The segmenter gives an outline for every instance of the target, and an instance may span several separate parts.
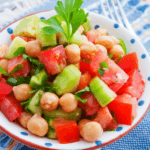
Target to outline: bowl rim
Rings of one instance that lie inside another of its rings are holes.
[[[0,129],[7,134],[7,135],[21,143],[26,145],[30,147],[41,149],[48,150],[59,150],[57,149],[50,148],[42,146],[41,146],[25,140],[13,134],[0,125]],[[113,139],[108,142],[104,143],[103,144],[99,146],[95,146],[90,148],[86,148],[83,150],[92,150],[94,149],[103,147],[107,145],[111,144],[121,138],[127,134],[132,130],[140,123],[147,113],[150,108],[150,103],[145,112],[138,122],[127,131],[122,134],[121,134],[117,137]],[[16,20],[9,24],[1,30],[0,29],[0,33],[10,26],[11,25],[20,20],[26,17],[36,14],[44,12],[46,12],[54,10],[55,9],[50,9],[48,10],[40,11],[33,13],[30,14],[22,17]],[[97,13],[96,15],[98,15]]]

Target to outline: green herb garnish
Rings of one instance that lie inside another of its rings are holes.
[[[113,54],[108,54],[108,57],[111,59],[113,56]]]
[[[31,100],[33,98],[31,98],[28,100],[20,103],[20,107],[21,106],[28,104]]]
[[[75,93],[75,97],[83,103],[86,103],[87,102],[87,98],[86,100],[84,100],[80,97],[87,91],[90,91],[90,89],[87,85],[85,88]]]
[[[109,130],[105,130],[108,131],[117,131],[114,129],[107,129]]]
[[[22,66],[24,65],[20,64],[18,65],[11,71],[10,75],[15,73],[22,69],[24,67]]]
[[[120,45],[124,51],[125,55],[128,54],[124,41],[122,39],[118,39],[120,43]]]
[[[105,71],[105,69],[109,69],[109,67],[107,63],[106,62],[103,62],[99,63],[100,68],[99,66],[98,70],[98,72],[102,77],[104,75]]]
[[[120,55],[116,63],[117,65],[119,63],[123,56],[124,55]]]
[[[8,76],[10,75],[1,67],[0,66],[0,71],[3,75]]]
[[[25,47],[20,47],[14,52],[13,56],[14,55],[15,58],[17,56],[25,53]]]
[[[31,94],[37,92],[39,90],[33,90],[29,92]]]

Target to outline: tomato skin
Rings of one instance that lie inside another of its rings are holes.
[[[6,79],[5,78],[1,78],[0,82],[5,83],[6,83]]]
[[[92,77],[88,72],[83,74],[82,74],[80,78],[80,81],[78,86],[78,90],[82,90],[83,89],[87,86],[88,86],[92,78]]]
[[[137,115],[137,110],[136,112],[137,106],[137,101],[135,97],[133,98],[128,94],[123,94],[118,96],[112,101],[112,102],[108,104],[108,107],[110,111],[113,111],[115,118],[116,122],[120,124],[131,125],[133,121],[133,117],[134,115],[134,119]]]
[[[90,66],[91,65],[85,62],[81,61],[80,62],[80,70],[82,74],[83,74],[89,71]]]
[[[90,93],[92,92],[85,92],[82,96],[81,95],[82,99],[87,99],[88,100],[85,104],[79,101],[79,103],[78,103],[81,108],[86,112],[86,115],[90,115],[90,116],[95,114],[98,110],[100,106],[96,99],[95,98],[93,94]]]
[[[11,72],[15,67],[19,65],[23,65],[23,68],[17,72],[11,75],[11,76],[16,77],[20,77],[21,76],[26,77],[30,71],[30,65],[28,61],[27,60],[26,58],[25,61],[22,55],[20,55],[16,57],[10,60],[9,59],[8,68],[8,73],[12,73]]]
[[[48,73],[54,75],[59,73],[63,70],[66,65],[66,59],[65,48],[64,50],[63,45],[60,45],[56,47],[49,50],[43,51],[41,52],[37,55],[41,63],[44,63],[46,69]]]
[[[89,30],[91,31],[87,31],[86,34],[87,37],[90,42],[95,43],[95,41],[100,35],[100,33],[98,31],[94,30]]]
[[[106,128],[105,130],[107,131],[108,130],[117,129],[118,128],[118,124],[116,124],[114,118]]]
[[[20,116],[22,109],[22,107],[20,107],[20,103],[16,100],[13,94],[8,94],[10,95],[6,96],[1,99],[1,111],[10,122],[14,121],[16,119]]]
[[[138,68],[138,60],[136,52],[132,52],[134,53],[130,53],[126,55],[123,57],[122,58],[119,62],[118,65],[118,67],[119,65],[121,69],[122,68],[127,74],[131,71],[134,70],[132,71],[137,70],[138,70],[139,66]]]
[[[73,120],[67,120],[63,118],[57,118],[53,120],[53,124],[57,135],[58,140],[61,144],[65,144],[79,141],[79,133],[77,123]]]
[[[129,73],[129,78],[122,88],[116,93],[120,95],[122,95],[120,94],[126,93],[132,96],[132,97],[136,97],[138,100],[139,98],[142,94],[144,92],[145,84],[144,80],[142,76],[138,70],[134,70]]]
[[[27,42],[32,41],[37,39],[34,38],[26,37],[20,36],[17,37],[19,37],[26,41]],[[11,40],[13,41],[15,38],[16,37],[18,36],[17,35],[11,34]]]

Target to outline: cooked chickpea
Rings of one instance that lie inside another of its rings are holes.
[[[81,135],[86,141],[90,142],[94,142],[99,139],[99,137],[103,134],[103,130],[100,124],[96,122],[92,121],[91,122],[87,122],[80,131],[79,131]]]
[[[102,35],[100,36],[104,36],[107,35],[108,31],[106,30],[108,29],[98,28],[95,30],[97,31]]]
[[[121,44],[120,43],[120,42],[117,38],[113,36],[108,36],[114,41],[115,45]]]
[[[95,40],[95,44],[99,44],[102,45],[107,49],[109,49],[113,47],[114,43],[114,41],[108,36],[101,36]]]
[[[27,128],[27,124],[30,118],[31,120],[32,116],[30,113],[26,112],[21,112],[20,116],[18,118],[19,123],[25,128]]]
[[[109,51],[110,54],[113,54],[113,56],[112,58],[116,59],[114,58],[119,58],[121,56],[119,55],[124,55],[124,51],[120,45],[114,45]]]
[[[100,50],[101,50],[107,54],[107,49],[103,46],[98,44],[94,45],[96,46],[97,51]]]
[[[0,67],[2,67],[7,73],[8,69],[8,60],[7,59],[4,59],[0,60]]]
[[[29,98],[33,95],[28,92],[32,91],[32,88],[27,84],[21,84],[17,86],[15,86],[14,85],[13,90],[15,98],[19,101],[25,101],[29,99]]]
[[[6,44],[2,44],[4,45],[0,46],[0,58],[5,58],[5,56],[6,56],[9,49],[8,45]]]
[[[87,119],[83,119],[79,121],[78,126],[79,131],[81,131],[86,123],[90,122],[92,121]]]
[[[47,121],[38,114],[36,114],[28,121],[27,126],[28,130],[32,133],[38,136],[45,136],[47,134],[48,130],[48,125]]]
[[[79,63],[81,58],[80,57],[80,49],[78,45],[74,44],[72,44],[68,45],[65,49],[65,50],[67,57],[67,61],[70,63],[74,63],[72,64]]]
[[[59,101],[59,97],[55,94],[49,92],[45,92],[47,93],[44,93],[42,97],[40,102],[41,106],[44,110],[50,111],[56,109],[58,107]]]
[[[27,42],[26,47],[25,45],[25,50],[28,55],[34,58],[37,58],[36,54],[40,52],[41,52],[41,45],[39,41],[35,40],[33,41],[31,41]]]
[[[85,35],[81,35],[82,37],[83,42],[88,42],[88,40],[86,36]]]
[[[97,51],[96,47],[95,46],[92,42],[87,42],[82,46],[80,47],[81,53],[81,58],[89,60],[93,58],[93,57]]]
[[[81,35],[83,33],[84,29],[82,25],[78,28],[78,30],[80,33]]]
[[[78,105],[78,101],[75,96],[71,93],[67,93],[65,94],[60,98],[59,102],[62,107],[62,109],[66,112],[70,112],[74,111],[77,107]]]

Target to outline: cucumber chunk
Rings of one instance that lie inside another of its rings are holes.
[[[18,49],[20,47],[25,47],[25,46],[27,42],[21,38],[20,37],[16,37],[11,44],[7,53],[6,57],[7,59],[11,59],[15,57],[14,54]]]
[[[53,82],[53,86],[57,95],[62,95],[68,92],[73,92],[78,86],[80,80],[81,74],[81,73],[78,68],[73,65],[71,65],[67,66],[60,74],[59,73]]]
[[[116,95],[117,96],[115,92],[114,92],[108,87],[106,83],[105,83],[100,79],[98,77],[94,77],[91,81],[90,84],[90,88],[92,93],[102,107],[104,107],[108,104],[115,99]]]
[[[82,24],[82,25],[84,29],[83,33],[84,31],[84,35],[87,31],[92,30],[91,21],[88,17],[87,20],[87,21]]]
[[[49,130],[46,136],[47,138],[52,139],[57,139],[57,137],[55,129],[49,128]]]

